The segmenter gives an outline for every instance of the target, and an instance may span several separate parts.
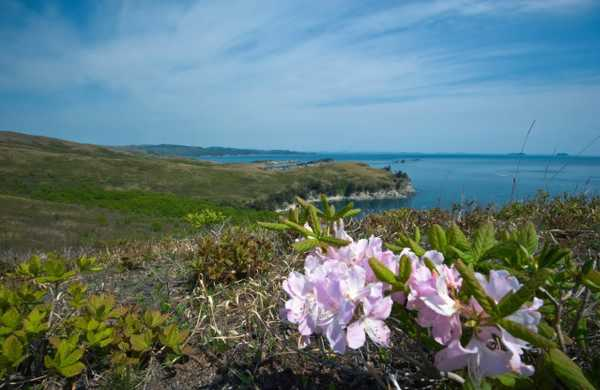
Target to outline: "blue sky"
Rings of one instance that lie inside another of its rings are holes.
[[[531,0],[361,1],[339,0],[311,1],[69,1],[31,1],[1,0],[0,13],[0,128],[99,144],[167,143],[329,151],[516,152],[531,121],[537,120],[526,151],[531,153],[576,152],[600,133],[600,3],[596,0]],[[600,140],[586,152],[600,155]]]

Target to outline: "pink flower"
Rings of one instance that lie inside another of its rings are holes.
[[[428,251],[423,257],[432,261],[435,266],[435,271],[430,270],[425,264],[424,259],[412,262],[413,268],[409,282],[410,292],[407,303],[407,308],[418,311],[417,324],[427,328],[431,328],[432,336],[438,343],[445,344],[461,335],[462,329],[459,315],[460,303],[450,295],[452,290],[455,296],[461,284],[460,279],[456,270],[450,268],[443,264],[443,255],[435,251]]]
[[[495,327],[485,327],[477,330],[465,348],[462,346],[459,339],[452,340],[446,348],[436,354],[435,359],[435,366],[442,371],[453,371],[467,367],[471,376],[478,382],[481,378],[511,372],[522,375],[528,376],[533,374],[534,368],[523,363],[520,357],[523,351],[527,346],[523,341],[516,338],[501,328]]]
[[[367,283],[378,282],[368,263],[369,259],[374,257],[396,274],[398,273],[399,256],[397,256],[391,251],[387,250],[383,250],[383,244],[381,239],[373,236],[371,236],[368,240],[364,239],[353,241],[350,244],[340,248],[329,247],[326,254],[327,258],[338,260],[348,264],[356,265],[362,267],[366,272]],[[337,234],[341,237],[340,233]]]
[[[505,270],[491,270],[488,278],[477,272],[476,277],[485,290],[488,295],[494,299],[497,304],[507,293],[518,291],[522,286],[516,277],[512,276]],[[537,310],[543,306],[543,301],[535,296],[531,304],[525,304],[518,310],[506,318],[519,323],[527,327],[532,331],[537,332],[537,327],[541,319],[541,314]]]
[[[340,248],[329,247],[325,252],[317,249],[305,258],[304,273],[292,272],[282,285],[289,297],[282,315],[291,323],[297,324],[301,337],[298,345],[303,346],[309,344],[309,336],[321,334],[326,337],[332,349],[338,353],[343,353],[350,341],[353,348],[363,345],[367,334],[377,344],[388,345],[390,332],[384,321],[389,316],[392,305],[392,299],[384,296],[384,290],[391,288],[377,280],[368,263],[369,258],[374,257],[387,266],[392,272],[397,273],[399,257],[395,255],[391,251],[383,250],[381,239],[374,237],[364,240],[355,241],[346,234],[341,223],[335,223],[334,228],[335,236],[350,241],[350,244]],[[362,311],[362,315],[350,325],[358,308]]]
[[[316,309],[316,299],[314,287],[302,274],[293,271],[283,283],[283,288],[291,298],[286,302],[284,314],[288,321],[297,325],[301,335],[308,336],[317,332],[317,327],[312,314]]]
[[[473,336],[465,348],[461,345],[458,336],[448,343],[446,348],[436,354],[435,359],[436,367],[444,372],[468,367],[471,376],[477,381],[484,377],[497,375],[509,372],[527,376],[532,375],[534,371],[533,367],[522,362],[521,357],[524,350],[530,348],[526,342],[515,337],[499,326],[487,326],[476,329]],[[504,270],[492,270],[487,278],[481,274],[475,274],[478,280],[489,296],[498,302],[507,294],[518,290],[522,286],[517,279]],[[542,315],[537,311],[543,304],[542,300],[535,298],[532,303],[523,305],[519,310],[507,318],[524,325],[533,331],[537,331],[537,327]],[[466,312],[478,314],[482,313],[484,309],[472,298]]]
[[[392,301],[390,297],[379,297],[375,298],[366,298],[362,300],[363,314],[358,320],[350,324],[348,329],[347,339],[349,348],[357,349],[363,346],[366,340],[366,334],[376,344],[382,346],[389,346],[390,330],[385,323],[384,320],[388,318],[391,312],[392,306]]]

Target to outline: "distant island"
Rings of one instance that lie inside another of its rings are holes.
[[[309,153],[285,150],[269,150],[247,149],[242,149],[226,147],[204,147],[180,145],[168,144],[158,144],[154,145],[136,145],[116,146],[117,149],[135,152],[141,152],[156,155],[186,157],[190,158],[201,157],[241,156],[255,155],[308,155],[312,153]]]

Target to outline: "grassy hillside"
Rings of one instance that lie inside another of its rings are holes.
[[[263,164],[235,164],[225,165],[183,158],[166,158],[114,149],[10,132],[0,132],[0,195],[8,196],[0,205],[0,211],[7,226],[31,226],[44,220],[44,214],[62,215],[59,219],[72,222],[62,225],[77,226],[102,210],[107,210],[115,215],[114,220],[126,220],[142,224],[149,223],[155,231],[174,232],[185,214],[205,209],[216,209],[235,222],[272,219],[274,214],[268,210],[299,195],[313,193],[342,194],[350,192],[400,188],[407,184],[407,179],[395,177],[392,173],[355,163],[331,163],[282,171],[267,170]],[[129,235],[132,231],[124,224],[116,224],[114,231]],[[65,204],[87,210],[79,212],[65,211]],[[4,237],[11,237],[11,232],[4,227]],[[57,227],[58,231],[70,236],[64,228]],[[12,240],[4,238],[3,245],[10,245]],[[37,239],[32,244],[37,246],[41,240]],[[34,201],[43,201],[43,207]]]

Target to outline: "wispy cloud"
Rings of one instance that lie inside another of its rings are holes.
[[[582,138],[595,131],[593,103],[600,103],[600,53],[600,34],[591,26],[600,19],[597,4],[588,0],[501,1],[462,0],[365,3],[348,1],[306,2],[268,1],[94,2],[70,13],[62,3],[51,3],[37,9],[27,8],[19,1],[5,0],[1,6],[0,49],[0,127],[21,129],[103,143],[164,142],[309,149],[447,150],[512,149],[505,134],[518,131],[535,116],[558,139],[565,130],[580,131]],[[454,140],[457,129],[466,133],[461,144]],[[565,100],[586,98],[579,106]]]

